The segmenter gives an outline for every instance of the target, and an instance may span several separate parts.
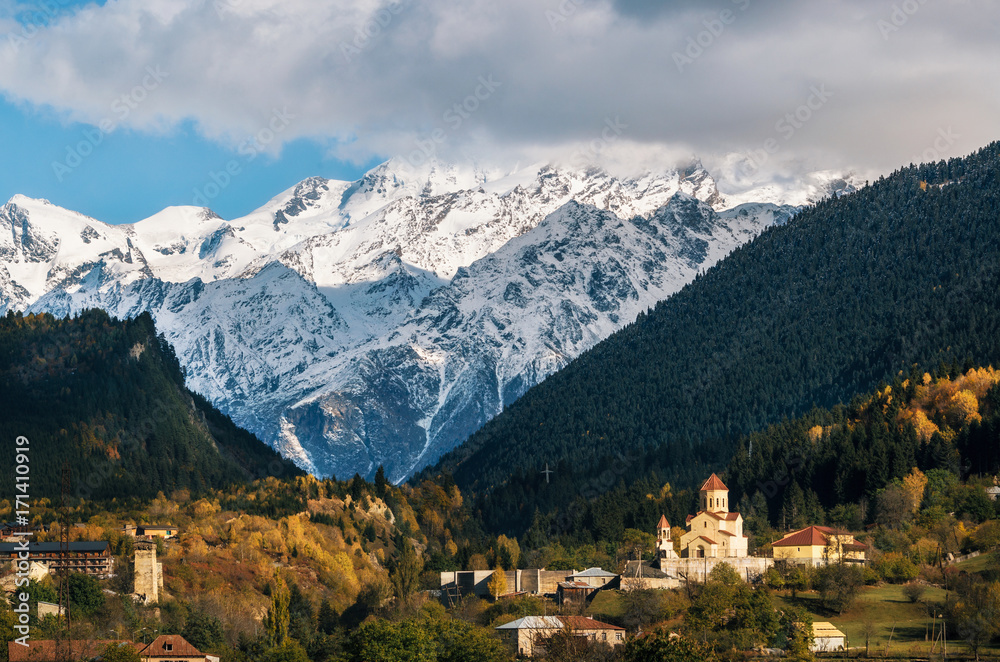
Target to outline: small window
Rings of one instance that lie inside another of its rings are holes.
[[[167,643],[165,644],[164,645],[164,650],[167,652],[172,652],[172,645],[171,643]]]

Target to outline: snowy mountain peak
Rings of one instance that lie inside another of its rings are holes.
[[[96,306],[123,317],[150,311],[187,369],[190,384],[235,420],[308,469],[322,475],[371,475],[380,463],[398,480],[449,450],[529,388],[688,282],[699,272],[770,225],[786,222],[796,209],[757,202],[728,210],[712,176],[698,160],[625,174],[592,164],[580,167],[540,163],[506,172],[429,161],[418,165],[392,158],[351,183],[312,176],[284,191],[247,216],[226,221],[205,207],[171,207],[133,225],[108,225],[43,201],[17,196],[0,209],[0,309],[43,310],[63,315]],[[847,192],[850,181],[819,177],[816,185]]]

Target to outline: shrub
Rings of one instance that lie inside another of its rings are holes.
[[[924,585],[914,582],[912,582],[905,585],[902,589],[904,594],[911,603],[916,603],[921,599],[926,589]]]
[[[919,568],[909,559],[900,553],[892,552],[885,555],[876,561],[874,565],[875,569],[885,581],[892,583],[905,583],[917,578],[919,574]]]

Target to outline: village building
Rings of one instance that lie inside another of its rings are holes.
[[[743,532],[743,519],[739,513],[729,511],[729,490],[714,472],[700,489],[699,503],[701,510],[696,514],[687,518],[688,532],[681,537],[681,556],[687,558],[740,558],[748,556],[748,538]],[[665,518],[661,518],[661,522],[665,522]]]
[[[56,603],[47,602],[39,600],[37,603],[37,617],[41,620],[48,616],[60,617],[65,615],[65,609],[63,606]]]
[[[119,640],[44,640],[28,639],[28,646],[23,646],[15,642],[8,643],[8,662],[58,662],[90,660],[100,657],[107,647],[112,644],[133,648],[138,652],[142,662],[218,662],[218,658],[200,652],[180,635],[161,635],[149,644]]]
[[[599,589],[584,582],[576,581],[570,581],[568,582],[560,582],[557,587],[556,602],[560,605],[568,605],[585,606],[590,599]]]
[[[545,641],[563,629],[568,629],[573,636],[581,637],[615,646],[623,645],[625,641],[625,632],[623,628],[580,616],[527,616],[495,628],[500,636],[518,655],[531,657],[545,653]]]
[[[125,642],[118,640],[72,640],[68,639],[54,640],[40,640],[29,638],[27,647],[12,641],[8,643],[8,662],[60,662],[84,660],[90,660],[101,655],[109,644],[118,644],[134,646],[129,642]]]
[[[166,539],[176,537],[179,532],[179,528],[172,525],[137,525],[137,535],[153,537],[160,537]]]
[[[206,655],[198,650],[180,635],[160,635],[140,652],[140,656],[143,662],[206,662]]]
[[[817,566],[843,562],[864,564],[866,558],[867,546],[855,540],[853,534],[823,526],[812,526],[789,534],[772,544],[774,560],[798,565]]]
[[[102,578],[110,578],[113,574],[113,560],[108,542],[104,541],[87,542],[79,541],[68,543],[68,553],[63,554],[60,542],[34,542],[29,544],[28,555],[31,561],[45,564],[51,573],[63,569],[73,572],[83,573]],[[0,543],[0,557],[15,562],[19,559],[20,549],[16,543]]]
[[[812,624],[814,641],[810,648],[811,652],[826,652],[847,651],[847,639],[846,635],[829,622],[815,622]]]
[[[567,577],[567,581],[574,582],[584,582],[595,588],[600,588],[614,581],[619,575],[606,571],[598,567],[592,567],[584,571],[572,574]]]

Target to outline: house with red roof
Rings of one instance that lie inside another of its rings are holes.
[[[681,558],[742,558],[748,556],[748,538],[743,531],[743,518],[738,512],[729,512],[729,490],[714,472],[700,488],[699,503],[701,509],[698,513],[687,518],[688,532],[681,537]]]
[[[848,532],[823,526],[811,526],[789,534],[772,544],[774,560],[813,566],[844,562],[864,564],[866,559],[867,546],[855,540],[853,535]]]
[[[9,662],[58,662],[92,660],[101,657],[109,645],[125,646],[136,649],[143,662],[218,662],[218,658],[201,652],[180,635],[161,635],[148,644],[119,640],[37,640],[29,639],[27,647],[11,641],[8,647]]]

